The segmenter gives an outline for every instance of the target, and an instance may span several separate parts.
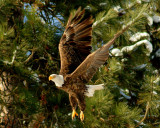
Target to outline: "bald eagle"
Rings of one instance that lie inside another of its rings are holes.
[[[51,74],[49,77],[49,80],[53,81],[57,87],[58,88],[63,90],[69,94],[69,100],[73,111],[72,112],[72,119],[74,119],[78,115],[76,111],[77,104],[80,110],[80,120],[82,121],[84,120],[84,116],[83,112],[84,112],[86,106],[85,103],[85,96],[89,96],[89,97],[93,96],[95,90],[99,90],[103,89],[103,84],[97,85],[86,85],[91,79],[96,72],[99,67],[104,64],[107,59],[109,55],[109,48],[114,42],[114,40],[109,41],[107,44],[103,45],[103,46],[92,53],[91,52],[92,27],[93,21],[94,21],[92,17],[84,18],[85,9],[81,10],[81,8],[79,8],[76,12],[74,16],[71,14],[69,18],[64,32],[61,38],[59,45],[59,50],[61,62],[61,67],[59,75],[55,74]]]

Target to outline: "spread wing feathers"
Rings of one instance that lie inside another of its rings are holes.
[[[60,74],[64,75],[72,73],[83,61],[90,53],[91,49],[91,45],[92,27],[93,20],[91,16],[86,19],[84,18],[84,14],[85,10],[82,10],[82,12],[80,7],[73,18],[72,14],[70,15],[66,28],[62,37],[59,44],[59,49],[61,61],[61,67]]]
[[[109,48],[114,42],[114,40],[112,40],[110,41],[102,47],[98,49],[87,57],[77,68],[71,75],[70,77],[72,77],[72,79],[77,79],[77,77],[80,81],[77,82],[83,81],[83,83],[87,83],[90,79],[91,81],[91,79],[96,72],[99,67],[103,64],[104,64],[107,59],[109,55]]]

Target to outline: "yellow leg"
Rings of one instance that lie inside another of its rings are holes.
[[[74,110],[76,109],[73,109],[72,114],[72,120],[76,117],[74,116],[78,116],[78,113]]]
[[[84,119],[84,115],[82,110],[80,113],[80,118],[82,122]]]

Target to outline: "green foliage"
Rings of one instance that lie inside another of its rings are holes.
[[[51,128],[55,127],[60,128],[100,128],[128,128],[141,127],[145,128],[154,127],[159,127],[160,109],[160,81],[159,68],[160,58],[156,56],[158,49],[160,49],[160,27],[159,22],[152,21],[152,25],[148,25],[149,17],[153,20],[153,16],[160,16],[160,0],[151,0],[148,2],[144,0],[107,0],[73,1],[69,0],[65,1],[61,0],[56,1],[52,0],[0,0],[0,87],[0,100],[1,110],[2,121],[0,124],[3,127],[45,127]],[[105,90],[97,91],[92,98],[86,98],[86,109],[84,113],[85,117],[84,122],[80,122],[78,117],[72,121],[71,118],[71,109],[68,98],[68,94],[56,88],[53,82],[48,82],[48,76],[52,73],[59,73],[60,63],[58,47],[59,41],[64,30],[70,12],[74,12],[79,6],[86,9],[86,17],[91,14],[94,18],[92,43],[93,51],[102,46],[114,37],[115,34],[128,27],[127,31],[123,32],[116,40],[114,45],[110,49],[118,48],[121,52],[126,45],[131,46],[142,40],[147,39],[153,46],[152,54],[148,55],[147,45],[141,45],[132,50],[122,52],[122,55],[117,56],[110,52],[110,56],[105,64],[101,66],[93,78],[88,84],[96,84],[105,83]],[[138,32],[148,32],[148,37],[142,37],[134,42],[129,38]]]

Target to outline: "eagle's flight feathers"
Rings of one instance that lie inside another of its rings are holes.
[[[83,61],[90,53],[91,51],[91,42],[92,30],[92,26],[93,20],[91,16],[89,18],[85,19],[83,19],[84,14],[85,10],[81,11],[81,8],[79,8],[76,13],[74,17],[72,17],[72,13],[70,16],[65,30],[60,41],[59,45],[59,49],[61,61],[61,67],[60,74],[64,75],[72,73]]]

